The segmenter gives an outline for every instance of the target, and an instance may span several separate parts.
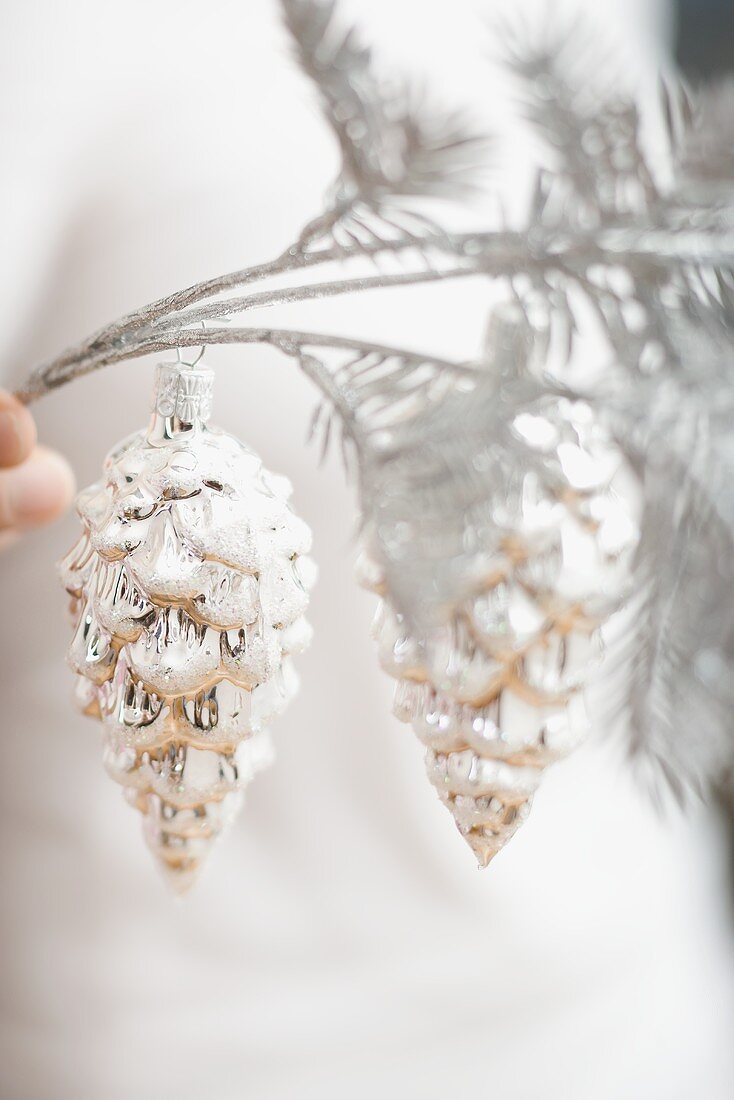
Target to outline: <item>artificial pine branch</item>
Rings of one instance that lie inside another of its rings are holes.
[[[636,579],[646,605],[630,648],[645,673],[630,677],[622,704],[634,714],[637,751],[675,762],[675,783],[683,789],[695,770],[681,748],[691,736],[689,710],[676,704],[685,681],[700,704],[700,724],[710,744],[731,744],[727,682],[734,682],[734,649],[728,572],[722,563],[734,545],[734,505],[727,496],[734,477],[730,430],[734,399],[731,377],[734,309],[734,165],[730,152],[734,102],[726,88],[699,99],[671,82],[661,88],[661,121],[670,149],[666,173],[653,172],[635,97],[599,82],[584,59],[591,32],[583,26],[541,41],[505,37],[507,59],[523,89],[524,113],[552,151],[554,162],[541,168],[524,227],[453,234],[418,208],[421,198],[460,200],[475,183],[478,155],[487,145],[459,115],[429,109],[407,88],[377,77],[372,54],[353,30],[341,29],[337,0],[282,0],[282,11],[301,66],[316,88],[341,154],[341,168],[324,208],[274,260],[205,281],[148,304],[100,330],[31,373],[19,396],[28,402],[99,367],[167,349],[223,343],[264,343],[283,351],[301,366],[331,410],[317,419],[326,446],[336,423],[355,446],[364,522],[389,513],[389,524],[416,533],[409,571],[397,560],[387,563],[396,604],[428,615],[451,597],[451,558],[475,531],[475,517],[505,493],[513,466],[530,460],[508,425],[517,411],[563,392],[552,370],[577,354],[580,302],[587,306],[610,360],[602,383],[586,395],[638,470],[643,488],[643,545]],[[274,327],[205,327],[262,307],[473,276],[500,283],[513,323],[493,325],[489,346],[471,364],[362,340]],[[303,283],[303,273],[339,262],[351,267],[343,277]],[[374,259],[400,256],[400,273],[374,273]],[[669,559],[672,544],[683,554],[681,570],[655,567]],[[723,754],[705,751],[704,779]],[[420,467],[428,454],[435,477],[426,480]],[[433,537],[439,528],[445,536],[438,560]],[[695,486],[695,499],[682,500],[681,485]],[[264,288],[227,298],[228,293],[262,284]]]

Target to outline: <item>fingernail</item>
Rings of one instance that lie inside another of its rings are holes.
[[[60,514],[67,506],[73,493],[73,475],[66,461],[55,452],[38,449],[28,461],[8,474],[8,510],[12,518],[12,525],[24,527],[46,522]]]
[[[0,466],[12,466],[24,460],[30,452],[35,441],[35,432],[30,414],[21,405],[11,405],[7,407],[0,408]]]

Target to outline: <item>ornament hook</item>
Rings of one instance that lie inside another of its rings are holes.
[[[202,344],[197,356],[191,361],[182,359],[181,347],[176,348],[177,361],[180,365],[192,368],[196,367],[203,357],[206,350],[206,344]],[[206,330],[206,321],[200,321],[203,330]]]

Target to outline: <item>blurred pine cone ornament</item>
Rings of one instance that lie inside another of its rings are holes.
[[[489,505],[485,523],[465,534],[465,542],[477,549],[459,558],[465,573],[453,587],[461,593],[435,626],[422,626],[400,612],[379,559],[378,540],[368,529],[356,571],[362,585],[381,595],[373,628],[382,668],[398,680],[393,708],[397,717],[410,724],[425,748],[426,773],[482,868],[493,858],[526,819],[545,766],[568,754],[582,739],[589,728],[582,692],[589,672],[601,656],[600,627],[626,596],[638,532],[624,497],[613,485],[628,475],[621,453],[603,432],[586,402],[550,397],[516,416],[510,428],[532,457],[527,469],[512,468],[500,502]]]
[[[60,565],[60,575],[69,593],[75,629],[68,659],[77,676],[77,698],[83,711],[103,722],[105,767],[143,817],[146,840],[176,890],[183,893],[193,881],[212,844],[239,811],[245,785],[273,758],[267,724],[287,706],[298,685],[290,657],[308,646],[311,631],[304,617],[315,570],[308,555],[311,531],[289,508],[289,481],[266,471],[257,455],[233,436],[209,426],[214,372],[180,363],[159,365],[151,426],[120,443],[106,459],[103,479],[79,494],[77,505],[84,529],[81,538]]]

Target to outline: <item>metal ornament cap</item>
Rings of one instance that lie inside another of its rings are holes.
[[[209,367],[192,367],[178,363],[169,364],[164,363],[157,365],[153,407],[153,418],[148,436],[157,437],[162,427],[168,435],[206,427],[211,415],[213,400],[214,372]]]

